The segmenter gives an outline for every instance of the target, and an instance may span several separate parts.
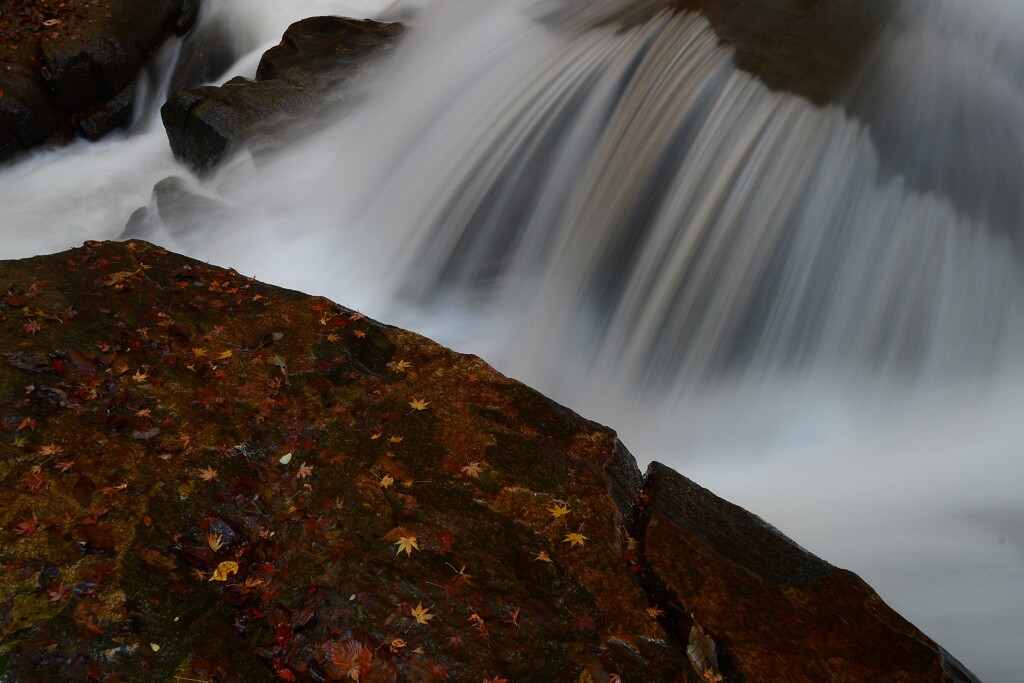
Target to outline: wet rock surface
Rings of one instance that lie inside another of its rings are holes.
[[[0,263],[0,658],[0,680],[596,681],[974,680],[941,650],[893,612],[861,580],[806,553],[764,523],[657,464],[644,480],[616,435],[496,372],[477,357],[455,353],[411,332],[383,325],[325,299],[271,286],[140,242],[94,243],[61,254]]]
[[[97,0],[93,1],[12,0],[0,8],[0,162],[34,146],[65,141],[80,133],[93,140],[128,122],[134,100],[134,80],[146,57],[170,34],[183,35],[196,19],[198,0]]]
[[[977,681],[962,665],[888,606],[863,580],[808,553],[761,519],[720,498],[663,465],[654,462],[647,473],[643,522],[643,557],[659,593],[671,607],[676,632],[692,646],[697,632],[710,642],[720,661],[712,671],[728,680],[813,682],[826,681]]]
[[[307,126],[357,101],[361,95],[364,73],[381,53],[394,45],[404,29],[402,24],[332,17],[313,17],[295,23],[285,32],[281,44],[267,51],[260,62],[255,81],[237,76],[221,86],[176,89],[160,111],[174,155],[197,171],[208,171],[240,144],[249,143],[259,147],[262,141],[279,138],[280,126],[292,127]]]

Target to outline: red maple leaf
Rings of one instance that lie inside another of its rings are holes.
[[[35,513],[33,512],[31,519],[26,517],[16,524],[14,534],[17,536],[21,536],[28,537],[35,533],[39,525],[39,521]]]

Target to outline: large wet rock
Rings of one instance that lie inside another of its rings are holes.
[[[797,549],[777,531],[658,465],[645,482],[614,432],[574,414],[471,356],[457,354],[411,332],[383,325],[325,299],[271,286],[137,241],[92,244],[65,253],[0,264],[0,557],[0,681],[99,680],[623,681],[818,680],[805,672],[838,672],[835,680],[973,680],[954,661],[882,603],[861,581]],[[704,629],[692,650],[715,665],[699,675],[686,653],[692,623]]]
[[[660,591],[679,637],[685,637],[693,652],[714,653],[718,659],[714,672],[731,680],[797,683],[887,681],[976,681],[959,662],[889,607],[863,580],[808,553],[761,519],[720,498],[663,465],[655,463],[648,469],[643,517],[643,558],[653,586]]]
[[[171,34],[184,34],[195,20],[199,0],[109,0],[93,2],[78,1],[10,0],[0,11],[0,162],[36,145],[69,139],[77,133],[94,140],[129,121],[134,101],[134,80],[146,57]]]
[[[372,67],[378,55],[395,44],[404,27],[400,24],[331,17],[314,17],[294,23],[285,33],[281,43],[263,54],[255,80],[237,77],[218,87],[180,88],[174,91],[160,112],[175,156],[198,171],[209,170],[242,143],[258,143],[265,138],[278,136],[282,127],[307,126],[357,100],[362,93],[366,70]]]

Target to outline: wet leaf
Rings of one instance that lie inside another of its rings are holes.
[[[572,511],[565,505],[555,505],[548,509],[552,517],[557,518],[568,514]]]
[[[210,579],[210,581],[226,581],[230,575],[237,573],[238,569],[238,564],[233,561],[225,561],[220,563]]]
[[[428,625],[428,621],[436,616],[429,613],[429,608],[424,608],[421,601],[417,607],[417,608],[411,610],[411,614],[419,624]]]
[[[404,551],[410,557],[413,549],[419,550],[416,537],[415,535],[410,535],[408,536],[401,536],[395,544],[398,546],[398,550],[396,551],[396,555]]]
[[[588,539],[580,533],[568,533],[563,540],[563,542],[568,542],[573,547],[578,545],[583,546]]]

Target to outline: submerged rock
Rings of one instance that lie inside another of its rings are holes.
[[[586,420],[470,356],[455,353],[413,333],[378,323],[325,299],[278,288],[137,241],[94,244],[59,254],[0,264],[0,530],[0,680],[79,680],[646,681],[975,680],[961,666],[886,606],[862,581],[808,554],[763,522],[656,464],[644,482],[632,457],[609,429]]]
[[[255,81],[237,76],[219,87],[177,88],[160,111],[174,155],[198,171],[208,171],[242,142],[254,142],[278,132],[282,123],[292,126],[307,125],[350,104],[360,96],[360,78],[381,51],[394,45],[404,28],[401,24],[331,17],[314,17],[297,22],[288,28],[280,44],[264,53],[258,68]]]
[[[171,34],[183,35],[195,21],[199,0],[108,0],[104,2],[28,2],[24,0],[6,0],[0,14],[0,162],[41,143],[70,139],[76,132],[93,140],[128,122],[134,101],[134,80],[146,57]]]

